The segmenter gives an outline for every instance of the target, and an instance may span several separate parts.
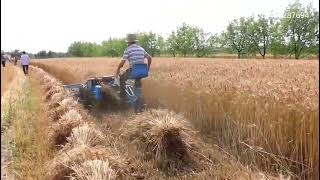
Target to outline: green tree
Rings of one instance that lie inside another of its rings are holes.
[[[227,36],[228,36],[228,35],[227,31],[224,31],[222,32],[218,35],[216,45],[217,43],[216,48],[219,49],[219,52],[231,54],[234,53],[234,50],[229,42],[230,42]]]
[[[48,51],[47,56],[47,58],[53,58],[54,56],[54,52],[50,51]]]
[[[271,53],[274,57],[277,57],[279,55],[284,55],[288,54],[288,47],[287,47],[283,33],[283,32],[280,21],[279,20],[275,20],[274,24],[271,29],[271,33],[269,49]]]
[[[178,47],[176,34],[173,30],[167,39],[166,42],[166,50],[167,52],[175,57],[177,52]]]
[[[40,58],[47,58],[47,52],[45,50],[41,50],[43,51],[39,51],[37,54],[37,57]]]
[[[182,26],[178,28],[176,35],[177,51],[181,53],[185,58],[187,56],[185,55],[191,54],[193,53],[195,38],[194,28],[190,26],[185,23],[184,22]]]
[[[102,49],[103,51],[102,55],[105,56],[117,57],[120,56],[121,52],[122,51],[118,51],[117,46],[117,39],[108,38],[110,39],[106,41],[103,41],[102,44]]]
[[[193,28],[194,40],[193,48],[195,49],[193,51],[197,57],[202,57],[207,56],[210,54],[211,50],[211,45],[214,45],[211,43],[214,43],[214,39],[211,39],[214,37],[210,37],[210,33],[205,33],[203,29],[195,28]]]
[[[158,45],[159,49],[159,56],[165,52],[166,45],[164,44],[166,43],[164,38],[160,35],[158,35],[157,40]]]
[[[228,25],[226,33],[223,34],[223,37],[225,41],[225,44],[233,49],[237,52],[239,59],[241,56],[241,54],[243,54],[248,45],[248,21],[243,17],[242,17],[238,20],[236,19],[234,20]]]
[[[81,48],[82,44],[80,41],[79,41],[72,43],[68,48],[68,54],[72,55],[70,56],[82,57],[83,57],[83,55],[82,46]]]
[[[159,55],[160,53],[160,46],[161,36],[151,32],[147,32],[149,33],[139,33],[138,36],[139,44],[152,56]]]
[[[209,36],[208,43],[209,47],[212,51],[217,48],[221,47],[221,42],[218,34],[210,34]]]
[[[249,21],[250,25],[249,28],[249,35],[251,42],[254,47],[254,48],[262,57],[264,59],[267,52],[268,47],[269,49],[270,40],[274,23],[273,18],[269,17],[268,19],[265,15],[258,15],[258,19],[256,20],[255,21],[252,17]]]
[[[289,39],[289,44],[288,42],[290,52],[295,54],[295,59],[299,59],[302,52],[305,48],[312,46],[316,41],[316,39],[319,33],[319,22],[318,17],[319,19],[319,14],[310,4],[306,7],[302,6],[302,4],[297,1],[294,3],[289,5],[284,12],[284,16],[282,20],[282,25],[285,35]]]

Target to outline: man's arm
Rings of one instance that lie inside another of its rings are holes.
[[[148,70],[149,70],[151,65],[152,59],[150,55],[143,49],[144,51],[144,57],[147,58],[148,62]]]
[[[120,72],[120,69],[124,66],[125,62],[125,60],[121,60],[121,61],[118,66],[116,73],[116,76],[118,76]]]
[[[120,70],[124,65],[126,60],[128,60],[129,55],[127,49],[124,50],[126,51],[124,51],[122,59],[118,66],[118,67],[116,71],[116,76],[118,76],[120,72]]]

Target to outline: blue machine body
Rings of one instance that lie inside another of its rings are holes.
[[[100,85],[96,85],[94,89],[94,91],[95,97],[97,101],[101,101],[102,99],[102,93],[101,86]]]
[[[148,69],[147,64],[136,64],[133,68],[131,74],[131,76],[126,83],[125,88],[127,99],[126,103],[132,107],[135,107],[135,109],[140,107],[142,102],[142,88],[136,84],[136,80],[148,76]],[[101,102],[103,99],[103,95],[102,88],[101,84],[96,79],[92,78],[85,83],[78,83],[74,84],[64,85],[65,88],[70,90],[72,91],[79,92],[81,88],[85,88],[95,97],[96,101]],[[106,85],[111,89],[115,89],[113,88],[118,87],[114,85],[114,77],[112,76],[106,76],[104,81],[102,82]],[[135,78],[132,77],[137,77]]]

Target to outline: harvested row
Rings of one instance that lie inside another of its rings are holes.
[[[55,145],[60,145],[66,143],[66,137],[70,135],[73,128],[80,125],[83,121],[83,117],[79,114],[80,106],[75,100],[71,99],[70,94],[66,93],[62,87],[62,84],[54,78],[49,75],[41,69],[34,67],[31,68],[35,70],[37,76],[42,78],[39,83],[43,86],[43,88],[45,95],[44,99],[48,104],[49,110],[48,114],[52,122],[51,126],[49,130],[49,137],[50,141]]]
[[[111,148],[104,146],[106,138],[101,132],[96,129],[93,124],[88,122],[88,119],[83,118],[82,114],[88,117],[83,108],[62,88],[62,84],[39,68],[33,67],[32,68],[38,76],[42,78],[40,82],[43,87],[45,95],[44,99],[48,104],[49,110],[49,116],[52,122],[52,124],[49,130],[49,139],[54,145],[62,147],[54,159],[46,163],[47,173],[46,179],[64,179],[68,177],[71,179],[97,179],[101,178],[106,179],[111,179],[125,177],[127,176],[125,172],[124,163],[120,161],[121,158],[116,156]]]

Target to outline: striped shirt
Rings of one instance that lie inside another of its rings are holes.
[[[131,45],[125,49],[124,54],[122,59],[124,60],[128,60],[130,66],[131,68],[133,64],[140,64],[144,63],[144,59],[151,56],[142,48],[142,47],[137,44],[133,44]]]

